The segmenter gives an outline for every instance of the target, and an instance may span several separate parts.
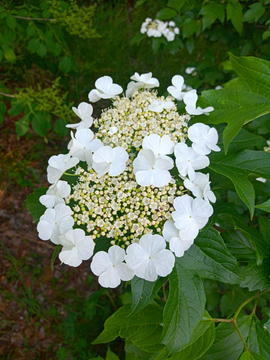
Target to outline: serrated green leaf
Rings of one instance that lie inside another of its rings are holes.
[[[33,113],[31,116],[32,126],[34,131],[39,135],[43,137],[45,137],[47,133],[48,127],[48,123],[47,118],[48,114],[44,112],[38,112],[40,111]]]
[[[251,242],[243,233],[239,231],[233,231],[235,232],[230,231],[232,232],[226,232],[222,234],[223,239],[224,239],[227,246],[232,255],[234,255],[238,261],[256,261],[256,250],[254,246]]]
[[[144,308],[154,299],[162,285],[164,281],[164,278],[160,278],[160,277],[154,282],[147,281],[143,279],[139,278],[135,276],[131,281],[132,296],[131,313],[131,314],[135,314],[139,311],[140,311]]]
[[[226,292],[221,296],[219,305],[221,313],[224,318],[232,317],[242,303],[247,300],[247,295],[245,291],[239,287],[238,286],[236,287],[232,286],[231,288],[230,286],[230,291]]]
[[[208,228],[208,229],[200,231],[195,241],[195,242],[180,260],[182,266],[186,269],[191,270],[201,277],[219,281],[231,284],[239,284],[243,278],[240,273],[236,259],[231,255],[218,231],[212,228]]]
[[[168,299],[164,308],[163,321],[163,326],[162,343],[166,345],[167,355],[173,355],[191,340],[192,334],[203,317],[204,308],[206,300],[202,280],[198,277],[192,274],[192,272],[184,268],[181,263],[181,258],[176,258],[175,266],[172,272],[169,276],[170,289]]]
[[[243,27],[243,20],[242,9],[241,4],[237,1],[229,0],[229,1],[227,4],[227,9],[226,7],[227,13],[227,20],[231,20],[232,24],[239,34],[241,34]]]
[[[268,212],[270,212],[270,199],[265,202],[257,205],[255,207],[261,210]]]
[[[162,20],[168,20],[174,18],[177,14],[178,13],[174,10],[169,8],[166,8],[161,10],[156,14],[156,18]]]
[[[59,243],[56,247],[52,256],[50,266],[51,266],[51,270],[54,270],[54,263],[56,259],[57,255],[58,255],[62,248],[62,245],[60,244]]]
[[[182,23],[183,29],[182,34],[184,39],[189,37],[195,33],[197,37],[200,34],[201,30],[201,22],[200,20],[196,20],[192,18],[187,18],[183,24]]]
[[[190,343],[181,350],[168,359],[172,360],[195,360],[200,358],[208,349],[212,344],[215,338],[215,326],[210,317],[208,313],[205,310],[204,316],[202,320],[195,329],[191,337]],[[162,350],[159,355],[156,359],[165,359],[161,353],[166,354],[164,350]]]
[[[260,59],[252,57],[243,57],[239,58],[230,54],[231,61],[235,72],[239,75],[239,79],[230,86],[218,91],[211,90],[202,92],[204,103],[200,104],[206,106],[210,105],[214,107],[215,111],[211,112],[209,117],[202,117],[203,122],[212,124],[227,123],[228,125],[224,131],[223,137],[225,153],[227,152],[229,145],[232,140],[240,130],[243,125],[263,115],[270,113],[270,62]]]
[[[213,344],[203,357],[201,357],[201,360],[234,360],[238,359],[244,349],[244,345],[239,335],[236,331],[235,327],[230,323],[220,323],[216,329],[216,335],[215,340]],[[245,340],[249,334],[249,331],[252,319],[249,317],[244,317],[237,320],[237,325],[240,332]]]
[[[224,21],[225,17],[225,13],[224,8],[222,4],[208,4],[201,9],[200,14],[204,15],[203,16],[202,22],[203,26],[203,32],[206,28],[211,27],[211,26],[216,20],[217,18],[222,24]]]
[[[264,260],[262,264],[262,265],[259,266],[255,264],[251,264],[245,268],[242,272],[242,274],[245,278],[245,280],[241,282],[240,286],[244,288],[246,288],[246,287],[251,291],[257,290],[261,291],[266,290],[270,288],[270,282],[269,277],[270,273],[269,262],[268,260]]]
[[[48,188],[43,187],[43,188],[36,189],[32,194],[28,195],[26,200],[25,203],[29,213],[33,216],[33,222],[37,223],[46,210],[46,207],[39,202],[39,198],[43,195],[45,195],[48,189]]]
[[[44,57],[46,55],[47,51],[47,49],[45,45],[41,43],[40,43],[36,51],[37,53],[40,57]]]
[[[246,341],[248,346],[251,351],[259,355],[261,355],[264,360],[270,360],[270,335],[268,331],[263,327],[263,325],[256,316],[249,315],[252,316],[252,320],[249,335]]]
[[[12,104],[12,107],[8,110],[8,114],[12,116],[16,116],[20,114],[23,110],[24,109],[24,105],[23,102],[19,102],[21,101],[17,102],[16,102]]]
[[[59,63],[59,68],[62,72],[66,74],[67,73],[71,71],[72,67],[72,63],[70,58],[66,56],[62,57]]]
[[[126,305],[117,310],[116,312],[105,321],[104,330],[92,344],[106,343],[112,341],[119,336],[130,341],[141,350],[149,352],[155,352],[161,350],[165,345],[160,344],[160,340],[162,331],[162,326],[160,325],[162,321],[162,308],[154,304],[149,304],[146,308],[132,316],[129,316],[130,310],[130,305]]]
[[[215,207],[215,213],[217,216],[217,222],[219,218],[231,225],[235,230],[239,230],[251,241],[254,246],[256,250],[257,260],[257,264],[260,265],[263,259],[269,255],[269,245],[264,239],[262,235],[253,227],[247,225],[243,217],[240,216],[236,211],[234,207],[228,204],[223,204]]]
[[[15,122],[15,130],[18,137],[22,136],[26,134],[29,128],[29,123],[30,119],[29,118],[29,114],[26,114],[19,120]]]
[[[244,21],[248,21],[249,22],[253,21],[257,22],[261,16],[265,13],[265,8],[262,3],[258,2],[249,6],[250,8],[244,15]]]
[[[243,353],[239,359],[240,360],[264,360],[266,359],[257,354],[253,352],[247,352],[247,351]]]
[[[185,44],[190,55],[192,53],[195,47],[195,43],[193,39],[192,38],[188,38],[190,39],[187,39],[186,44]]]
[[[32,23],[33,22],[29,22],[28,26],[26,31],[28,36],[30,37],[34,36],[35,32],[36,32],[36,28],[35,27]]]
[[[13,30],[16,26],[16,20],[13,15],[9,14],[8,16],[7,14],[6,21],[6,22],[9,28]]]

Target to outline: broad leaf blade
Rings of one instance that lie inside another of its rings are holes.
[[[164,309],[163,321],[164,325],[162,339],[162,343],[166,345],[168,355],[172,355],[183,348],[183,346],[189,343],[193,332],[203,317],[204,307],[206,300],[202,280],[183,267],[181,263],[181,258],[177,258],[173,272],[169,275],[170,290],[167,302]]]
[[[245,278],[245,280],[239,285],[244,288],[247,287],[251,291],[258,290],[262,291],[265,290],[270,289],[270,282],[269,277],[270,275],[269,260],[264,260],[262,264],[259,266],[255,264],[251,264],[244,269],[242,273],[242,274]]]
[[[36,189],[32,194],[28,195],[26,200],[25,203],[29,213],[33,216],[33,222],[38,222],[40,218],[44,213],[46,209],[46,207],[39,202],[39,198],[43,195],[45,195],[48,188],[43,187],[43,188]]]

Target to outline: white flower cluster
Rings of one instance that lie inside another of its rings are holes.
[[[213,108],[202,109],[196,106],[197,96],[194,92],[182,93],[184,81],[180,75],[174,76],[168,91],[172,96],[158,97],[156,91],[148,90],[160,85],[158,80],[152,77],[151,73],[139,75],[135,72],[127,88],[126,96],[117,96],[124,90],[107,76],[100,78],[96,81],[96,89],[89,92],[89,100],[94,102],[100,99],[113,99],[113,107],[103,110],[100,119],[92,119],[92,105],[83,102],[73,110],[80,119],[80,123],[67,125],[76,132],[71,132],[71,139],[67,147],[70,153],[50,157],[47,170],[48,180],[51,185],[46,194],[40,197],[40,202],[48,208],[41,217],[37,226],[40,238],[63,246],[59,256],[61,262],[76,267],[92,256],[91,269],[99,278],[99,283],[105,287],[117,287],[121,281],[131,280],[135,275],[149,281],[155,281],[158,276],[167,276],[174,268],[175,256],[180,257],[193,243],[199,232],[207,223],[213,212],[210,202],[215,202],[216,198],[210,187],[209,175],[196,171],[206,168],[209,164],[208,154],[212,151],[219,151],[217,130],[201,123],[196,123],[188,128],[189,115],[208,114]],[[186,103],[187,114],[178,115],[175,99],[182,100]],[[98,250],[93,257],[95,245],[102,240],[107,240],[108,252]],[[77,178],[71,187],[67,181],[60,180],[63,175]],[[185,143],[187,138],[192,142],[191,148]],[[93,126],[96,130],[95,133],[89,128]]]
[[[158,19],[153,20],[150,18],[146,18],[144,22],[142,23],[140,31],[142,34],[146,33],[148,37],[159,37],[164,36],[169,42],[174,40],[176,33],[178,36],[179,32],[179,28],[176,25],[174,21],[164,22]]]

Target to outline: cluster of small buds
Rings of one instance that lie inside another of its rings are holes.
[[[93,255],[91,269],[99,278],[99,283],[105,287],[117,287],[123,281],[131,280],[135,275],[149,281],[155,281],[158,276],[166,276],[172,271],[176,256],[180,258],[193,243],[200,230],[205,226],[213,212],[210,202],[215,202],[215,196],[210,187],[209,175],[195,171],[206,168],[209,164],[208,153],[221,150],[217,147],[218,135],[215,129],[201,123],[188,126],[191,115],[209,114],[213,109],[196,107],[197,95],[193,90],[188,93],[183,92],[184,80],[180,75],[174,76],[167,91],[173,96],[159,97],[153,88],[159,86],[159,81],[150,73],[140,75],[136,72],[128,85],[126,93],[123,97],[118,96],[124,90],[106,75],[96,81],[96,89],[90,90],[89,97],[90,102],[111,98],[113,107],[103,110],[100,119],[92,119],[93,108],[90,104],[82,103],[73,110],[82,121],[78,124],[67,125],[76,133],[71,132],[71,139],[68,145],[69,153],[50,157],[47,170],[50,187],[39,201],[48,208],[41,217],[37,227],[41,239],[63,245],[59,257],[62,262],[71,266],[78,266]],[[100,251],[94,254],[95,245],[102,239],[110,246],[108,252]],[[176,100],[184,100],[187,114],[178,115]],[[68,182],[59,179],[64,175],[77,180]],[[188,147],[185,143],[187,138],[192,142],[192,147]],[[96,131],[90,130],[94,126]]]
[[[164,22],[158,19],[153,20],[150,18],[146,18],[144,22],[142,23],[140,31],[142,34],[146,33],[148,37],[159,37],[164,36],[169,42],[174,40],[175,39],[175,35],[179,35],[179,29],[176,25],[174,21]]]

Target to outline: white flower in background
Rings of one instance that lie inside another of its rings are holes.
[[[155,78],[152,77],[152,73],[151,72],[139,75],[136,71],[135,73],[132,77],[131,75],[131,80],[133,80],[137,82],[137,89],[142,88],[148,89],[152,88],[160,86],[159,85],[159,81]]]
[[[71,188],[69,184],[65,181],[63,181],[59,180],[58,182],[54,184],[49,187],[46,193],[46,195],[42,195],[39,199],[40,203],[48,208],[52,208],[56,205],[60,203],[64,203],[64,198],[70,195]]]
[[[196,68],[194,67],[188,67],[188,69],[187,67],[185,71],[186,73],[187,74],[191,74],[195,72]]]
[[[147,33],[148,37],[160,37],[162,36],[164,31],[167,27],[168,23],[166,22],[164,22],[158,19],[156,19],[148,24],[147,29]]]
[[[197,172],[193,181],[186,179],[184,181],[184,185],[188,190],[192,191],[192,193],[195,197],[204,198],[204,200],[213,202],[214,203],[216,202],[216,198],[214,194],[211,190],[210,187],[209,174],[204,174],[200,172]]]
[[[88,260],[93,254],[95,244],[90,236],[85,236],[85,232],[81,229],[72,229],[63,234],[58,237],[59,242],[63,247],[59,255],[59,258],[61,262],[71,266],[75,267],[79,266],[82,262],[82,260]]]
[[[148,108],[151,111],[160,113],[161,112],[165,109],[165,110],[169,110],[173,108],[175,105],[172,101],[154,100],[152,100],[152,101]]]
[[[75,137],[72,131],[71,134],[71,138],[72,138],[68,145],[69,153],[71,156],[75,156],[76,157],[81,161],[86,161],[89,167],[90,166],[92,165],[92,153],[94,152],[102,146],[103,146],[102,142],[98,139],[94,139],[94,133],[89,129],[81,129],[76,132]]]
[[[176,211],[172,212],[172,217],[174,221],[174,226],[180,230],[179,234],[182,239],[187,240],[193,240],[197,237],[199,230],[203,228],[207,223],[210,217],[213,213],[213,209],[211,205],[207,202],[200,198],[194,199],[188,195],[183,195],[183,196],[175,198],[174,203],[174,207]]]
[[[184,252],[190,248],[194,242],[194,240],[183,240],[180,236],[180,230],[175,227],[174,222],[173,220],[167,220],[164,225],[163,232],[163,236],[165,240],[169,242],[169,247],[171,251],[175,253],[175,256],[180,257],[184,256]]]
[[[146,18],[144,22],[142,23],[141,27],[140,32],[143,34],[147,32],[147,25],[153,20],[150,18]]]
[[[108,253],[103,251],[97,252],[94,256],[92,260],[91,267],[92,272],[99,277],[98,281],[100,285],[106,288],[114,288],[120,285],[121,281],[127,281],[131,280],[134,276],[134,272],[130,269],[128,265],[123,262],[125,258],[125,250],[118,246],[113,246],[109,248]]]
[[[186,108],[187,113],[191,115],[200,115],[202,114],[209,115],[210,112],[214,110],[215,109],[211,106],[204,109],[203,109],[200,107],[196,108],[196,104],[198,97],[196,90],[191,90],[184,96],[183,100],[186,105],[185,110]]]
[[[222,86],[218,85],[215,87],[215,90],[219,90],[223,88]]]
[[[101,146],[93,155],[93,163],[92,167],[97,173],[99,178],[108,172],[110,176],[117,176],[121,174],[125,170],[127,161],[129,157],[127,152],[121,147],[112,148],[109,146]]]
[[[168,25],[172,27],[175,27],[175,22],[173,21],[169,21]]]
[[[135,275],[139,277],[148,281],[155,281],[159,275],[160,276],[164,277],[171,273],[175,262],[175,258],[171,251],[166,249],[166,243],[163,237],[159,235],[146,234],[141,237],[139,243],[134,243],[128,246],[126,251],[127,253],[125,260],[129,267],[134,271]]]
[[[151,134],[151,135],[145,137],[142,144],[143,149],[148,149],[152,150],[156,157],[157,158],[162,158],[167,160],[170,161],[170,158],[165,155],[172,154],[174,151],[174,144],[169,135],[165,135],[161,137],[159,135],[155,134]]]
[[[49,184],[53,184],[59,180],[65,171],[73,167],[78,164],[79,160],[78,158],[74,157],[71,158],[69,154],[63,155],[65,154],[58,154],[60,155],[55,155],[50,158],[48,162],[47,173],[47,177]]]
[[[256,179],[256,180],[262,182],[262,183],[266,183],[267,180],[264,178],[259,177],[257,178]]]
[[[174,40],[175,38],[175,32],[169,28],[166,28],[163,32],[163,34],[166,38],[168,42],[170,42]]]
[[[160,158],[156,158],[156,157],[153,151],[149,149],[145,149],[140,151],[137,157],[133,163],[133,168],[137,183],[142,186],[148,186],[153,185],[156,187],[161,187],[167,185],[171,179],[171,173],[167,170],[173,169],[173,160],[168,157],[166,159]]]
[[[88,93],[89,101],[92,102],[96,102],[102,98],[103,99],[109,99],[113,98],[117,95],[122,94],[123,90],[121,86],[117,84],[114,84],[112,78],[108,76],[103,76],[96,80],[95,85],[96,89],[91,90],[89,94]]]
[[[174,28],[174,33],[178,35],[179,33],[179,28],[177,27]]]
[[[181,176],[186,176],[187,174],[192,182],[195,178],[195,170],[199,170],[209,166],[210,163],[208,157],[204,155],[199,154],[189,147],[184,143],[179,143],[175,146],[174,151],[174,152],[176,159],[176,165]]]
[[[89,128],[92,126],[93,120],[92,116],[91,116],[93,112],[93,108],[92,105],[84,102],[83,102],[79,104],[78,109],[76,107],[72,107],[73,112],[82,120],[80,123],[74,124],[70,124],[66,125],[66,127],[76,129]]]
[[[58,236],[65,233],[72,228],[74,224],[74,220],[71,215],[72,211],[70,207],[64,204],[60,203],[61,204],[56,205],[54,209],[47,209],[44,214],[40,218],[40,220],[37,226],[37,229],[39,233],[39,237],[43,240],[51,240],[54,244],[59,244]]]
[[[202,123],[197,123],[193,125],[188,129],[188,138],[193,142],[192,144],[192,148],[199,154],[205,155],[210,154],[211,150],[216,151],[220,151],[221,149],[216,145],[218,141],[218,134],[216,129],[214,128],[210,128],[209,126]]]
[[[180,101],[181,100],[183,100],[183,97],[188,93],[181,91],[185,89],[184,80],[184,78],[180,75],[176,75],[171,79],[173,86],[169,86],[167,89],[168,92],[176,99]]]

